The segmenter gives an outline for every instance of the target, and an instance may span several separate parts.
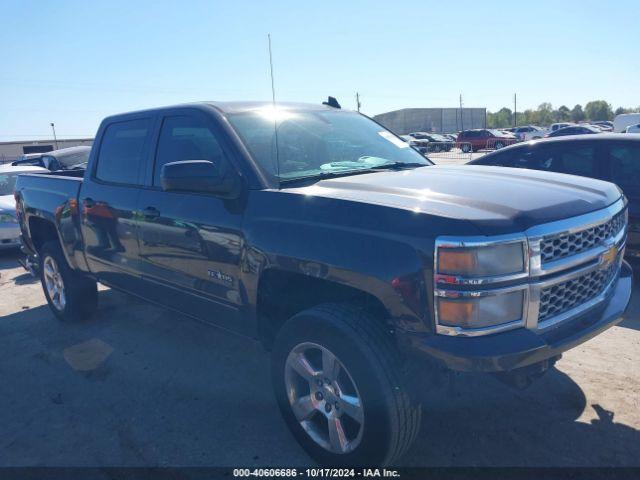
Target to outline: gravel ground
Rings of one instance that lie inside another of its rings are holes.
[[[277,411],[268,376],[268,355],[253,341],[237,337],[106,289],[101,291],[99,314],[84,322],[63,325],[48,310],[39,283],[18,267],[16,254],[0,252],[0,466],[303,466],[311,462],[287,431]],[[640,466],[640,296],[636,294],[630,312],[621,324],[566,354],[553,370],[525,391],[515,391],[488,376],[458,375],[444,385],[428,387],[421,435],[401,463],[414,466]]]

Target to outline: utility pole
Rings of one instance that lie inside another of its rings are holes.
[[[463,110],[463,105],[462,96],[460,93],[459,100],[460,110],[461,126],[461,130],[464,130]]]
[[[56,135],[55,126],[53,122],[49,124],[52,126],[53,135],[54,139],[55,149],[58,150],[58,144]]]
[[[516,127],[517,127],[517,95],[518,94],[514,93],[514,115],[513,126]]]
[[[361,104],[359,97],[359,93],[357,91],[356,93],[356,99],[357,111],[360,112]]]

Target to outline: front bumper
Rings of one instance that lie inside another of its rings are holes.
[[[414,352],[431,357],[453,370],[462,371],[500,372],[528,366],[558,356],[562,353],[592,338],[620,321],[629,303],[632,290],[632,270],[628,263],[623,262],[618,280],[607,299],[595,308],[542,333],[524,328],[520,328],[502,333],[478,337],[452,337],[441,335],[429,335],[398,332],[402,344],[407,346]]]

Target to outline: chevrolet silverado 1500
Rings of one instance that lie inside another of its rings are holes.
[[[63,321],[86,317],[97,307],[96,281],[224,328],[261,340],[271,350],[274,391],[285,421],[298,441],[314,459],[325,464],[383,464],[395,462],[414,440],[420,424],[421,404],[411,385],[429,381],[430,368],[497,373],[525,380],[548,369],[564,352],[619,322],[631,294],[631,268],[622,260],[627,228],[627,202],[615,184],[588,178],[518,169],[465,166],[435,166],[398,137],[365,116],[325,105],[250,103],[199,103],[112,116],[102,121],[85,171],[20,175],[15,196],[24,249],[37,262],[44,292],[53,314]]]

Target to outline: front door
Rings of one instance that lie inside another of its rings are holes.
[[[170,162],[189,160],[209,160],[216,166],[221,174],[233,168],[221,144],[215,127],[207,117],[195,111],[191,114],[164,117],[161,126],[150,187],[141,192],[138,204],[140,215],[139,239],[142,274],[156,300],[202,319],[234,330],[243,331],[246,326],[239,324],[239,310],[243,304],[243,289],[239,278],[242,243],[242,209],[239,200],[222,199],[210,194],[162,191],[160,177],[162,166]]]

